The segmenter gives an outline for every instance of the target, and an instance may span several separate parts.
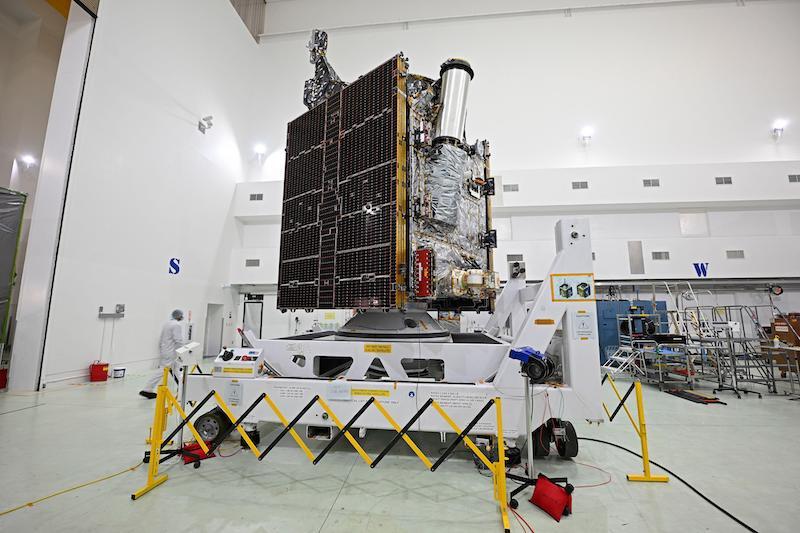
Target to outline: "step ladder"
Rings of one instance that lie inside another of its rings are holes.
[[[644,372],[640,365],[639,361],[640,353],[629,346],[620,346],[607,360],[601,367],[602,371],[607,374],[616,375],[627,371],[634,375],[638,374],[644,376]]]

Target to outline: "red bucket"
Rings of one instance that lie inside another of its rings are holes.
[[[109,364],[107,363],[97,361],[90,365],[90,382],[96,382],[107,381],[108,377]]]

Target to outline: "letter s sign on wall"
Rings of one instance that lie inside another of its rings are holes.
[[[180,272],[180,259],[178,258],[170,258],[169,263],[169,271],[168,269],[169,274],[176,275]]]

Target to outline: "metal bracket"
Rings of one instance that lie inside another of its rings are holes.
[[[495,229],[493,229],[483,235],[483,246],[489,248],[497,248],[497,233]]]
[[[495,178],[486,178],[483,188],[483,192],[484,196],[495,196]]]

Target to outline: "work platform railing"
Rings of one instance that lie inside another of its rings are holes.
[[[457,424],[435,400],[429,398],[416,413],[401,427],[381,402],[374,397],[370,397],[344,425],[323,397],[316,395],[289,421],[269,395],[264,392],[236,418],[217,390],[212,390],[187,414],[167,386],[169,369],[165,369],[162,381],[158,387],[152,427],[147,442],[151,448],[145,457],[149,465],[146,484],[130,496],[134,501],[169,479],[167,473],[159,473],[159,465],[168,459],[177,455],[194,455],[186,450],[181,441],[176,449],[166,449],[184,427],[188,427],[200,447],[206,456],[212,453],[234,430],[238,431],[243,441],[257,459],[262,461],[288,433],[313,465],[317,465],[341,438],[345,438],[370,468],[375,468],[388,453],[402,439],[420,460],[431,472],[435,472],[454,451],[463,442],[487,468],[491,472],[493,480],[493,494],[499,508],[504,532],[510,532],[508,513],[508,496],[506,480],[506,461],[503,437],[502,401],[499,397],[491,398],[463,429]],[[434,463],[421,451],[408,434],[412,427],[429,408],[433,408],[458,436]],[[396,435],[373,460],[349,431],[357,420],[373,405],[394,429]],[[319,405],[340,430],[316,456],[293,428],[314,405]],[[245,418],[264,401],[274,413],[283,426],[282,431],[261,451],[242,426]],[[200,436],[191,420],[212,398],[231,422],[231,426],[219,435],[209,446]],[[491,461],[467,435],[492,407],[495,407],[497,461]],[[168,417],[174,407],[182,421],[164,438]]]

